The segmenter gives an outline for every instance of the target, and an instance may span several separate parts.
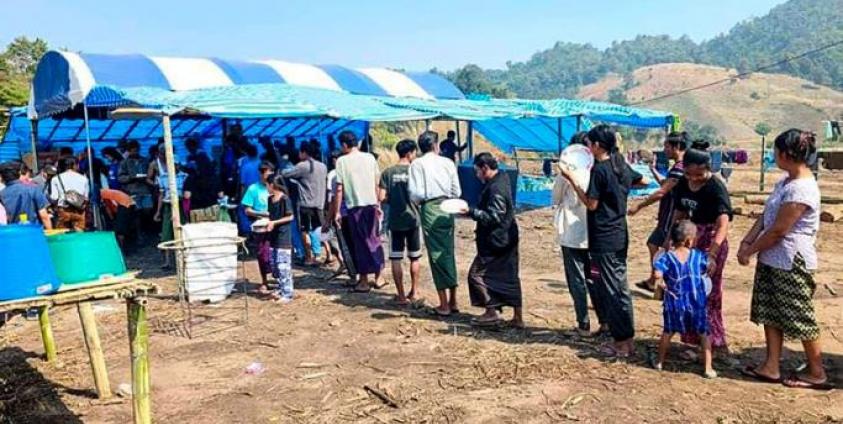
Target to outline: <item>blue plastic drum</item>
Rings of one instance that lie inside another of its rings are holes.
[[[8,225],[0,227],[0,246],[4,247],[3,252],[0,256],[0,301],[7,300],[13,300],[54,293],[58,288],[60,284],[51,259],[46,237],[41,227],[37,225]]]

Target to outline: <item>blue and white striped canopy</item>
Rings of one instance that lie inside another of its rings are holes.
[[[381,68],[362,68],[354,69],[336,65],[310,65],[274,60],[250,61],[236,61],[211,58],[178,58],[136,55],[111,55],[50,51],[39,61],[33,81],[29,112],[31,117],[48,116],[65,111],[85,101],[89,94],[98,87],[115,87],[119,88],[150,87],[176,91],[183,91],[214,87],[225,87],[238,85],[282,83],[297,86],[318,88],[355,94],[389,97],[407,97],[425,99],[461,99],[465,97],[459,89],[440,75],[422,72],[402,72]]]

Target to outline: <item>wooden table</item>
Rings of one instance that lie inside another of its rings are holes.
[[[112,395],[109,383],[106,365],[91,302],[113,299],[125,299],[127,306],[128,330],[130,346],[132,385],[133,413],[134,422],[141,424],[151,423],[150,387],[148,353],[147,295],[158,292],[158,287],[154,283],[136,279],[137,273],[130,273],[121,276],[107,278],[86,283],[62,286],[57,293],[10,301],[0,301],[0,313],[25,310],[32,308],[38,308],[40,330],[47,361],[52,362],[57,360],[56,348],[49,317],[49,309],[54,306],[76,305],[80,320],[92,370],[94,381],[99,398],[104,399]]]

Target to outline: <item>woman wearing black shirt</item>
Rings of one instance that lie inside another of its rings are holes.
[[[712,281],[712,289],[707,299],[707,314],[709,325],[709,339],[713,347],[726,348],[725,331],[722,316],[722,294],[723,272],[729,249],[727,237],[730,222],[732,218],[732,210],[728,192],[723,182],[711,172],[710,156],[707,151],[708,143],[696,142],[684,155],[685,175],[672,191],[677,211],[674,217],[675,221],[689,219],[697,226],[697,235],[696,248],[708,254],[708,273]],[[689,344],[699,344],[698,337],[692,334],[682,334],[682,341]]]
[[[627,279],[627,270],[628,232],[626,219],[627,211],[627,197],[631,187],[647,184],[643,176],[630,168],[617,149],[617,133],[608,125],[598,125],[588,132],[587,138],[591,143],[591,149],[595,159],[587,194],[573,180],[573,173],[568,170],[562,171],[562,175],[571,182],[580,199],[588,208],[588,222],[589,248],[591,259],[598,267],[601,277],[597,292],[605,306],[606,316],[614,343],[603,346],[601,352],[608,356],[627,357],[634,353],[634,330],[633,307]]]

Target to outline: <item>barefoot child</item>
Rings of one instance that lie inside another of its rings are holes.
[[[712,366],[712,351],[708,335],[708,327],[706,311],[706,279],[707,258],[706,254],[692,247],[696,237],[696,227],[689,221],[679,221],[671,231],[672,249],[657,257],[654,263],[654,268],[660,285],[664,289],[663,310],[663,331],[658,350],[658,360],[653,366],[661,371],[673,334],[693,332],[701,335],[702,360],[704,367],[704,377],[714,379],[717,375]]]
[[[272,249],[270,257],[271,271],[278,284],[278,290],[270,295],[273,300],[284,302],[290,302],[293,298],[292,254],[291,231],[291,223],[293,218],[291,201],[286,192],[283,176],[275,176],[269,187],[269,197],[268,208],[270,221],[268,225],[270,247]]]

